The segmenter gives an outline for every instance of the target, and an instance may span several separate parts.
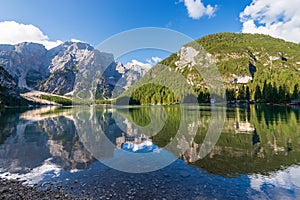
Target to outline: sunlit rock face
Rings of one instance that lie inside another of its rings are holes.
[[[182,47],[180,51],[179,51],[177,55],[179,58],[179,60],[175,62],[175,64],[178,68],[177,67],[178,71],[183,71],[185,67],[190,68],[196,64],[197,64],[195,58],[198,55],[199,51],[198,51],[192,47]]]
[[[250,76],[237,76],[234,74],[233,73],[234,81],[233,79],[233,84],[246,84],[250,82],[251,80],[252,82],[252,77]]]
[[[117,84],[117,88],[115,96],[119,95],[120,94],[128,89],[144,76],[151,68],[152,67],[151,64],[147,64],[140,62],[136,60],[132,60],[134,61],[128,63],[124,65],[122,63],[118,62],[116,68],[117,71],[121,74],[121,78],[118,80]]]
[[[66,42],[50,50],[47,54],[47,58],[49,61],[48,69],[50,73],[49,77],[41,82],[37,87],[39,90],[52,93],[60,94],[64,94],[72,92],[76,87],[79,87],[83,80],[77,78],[78,73],[87,77],[88,72],[93,72],[93,74],[97,73],[101,74],[99,77],[99,83],[101,90],[102,95],[105,90],[111,90],[121,76],[116,70],[116,64],[113,55],[108,53],[101,52],[88,44],[84,43],[76,42]]]

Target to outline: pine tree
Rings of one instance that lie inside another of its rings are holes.
[[[250,99],[250,90],[248,86],[246,86],[245,99],[249,101]]]
[[[290,93],[288,88],[286,84],[284,84],[283,87],[284,92],[285,96],[284,97],[284,101],[283,102],[285,103],[290,101]]]
[[[262,93],[262,100],[265,102],[267,102],[267,97],[268,99],[267,94],[267,88],[268,86],[266,80],[264,82]]]
[[[233,89],[226,89],[226,99],[229,101],[235,100],[235,90]]]
[[[278,92],[278,101],[279,103],[283,103],[285,100],[285,92],[282,86],[280,84]]]
[[[257,101],[262,99],[262,93],[259,85],[257,85],[255,91],[254,99]]]
[[[264,83],[263,93],[262,94],[264,103],[265,102],[269,102],[271,101],[272,91],[272,85],[270,83],[266,83],[266,80]]]
[[[270,98],[270,102],[274,103],[278,103],[278,93],[276,83],[274,83],[274,85],[272,87],[272,92]]]
[[[238,99],[240,100],[245,99],[245,92],[244,85],[240,86],[242,87],[239,87],[238,95]]]
[[[300,98],[299,84],[298,83],[294,85],[293,93],[291,97],[293,100],[298,99]]]

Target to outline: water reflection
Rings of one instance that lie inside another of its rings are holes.
[[[144,107],[137,109],[113,109],[109,111],[103,110],[94,107],[73,109],[73,114],[76,114],[74,121],[80,140],[93,156],[108,166],[121,171],[136,173],[143,173],[157,170],[167,166],[176,160],[176,157],[181,157],[189,147],[189,144],[195,136],[198,127],[196,121],[199,112],[195,109],[190,108],[170,107],[164,108],[159,106],[157,107]],[[122,148],[114,148],[118,146]]]
[[[236,108],[235,119],[236,119],[235,126],[235,132],[238,133],[247,133],[252,134],[254,131],[255,130],[253,124],[252,124],[248,121],[250,120],[249,118],[250,116],[249,111],[248,109],[244,109]]]
[[[40,109],[27,111],[23,113],[14,115],[9,114],[8,117],[2,116],[1,130],[1,135],[7,135],[8,137],[1,146],[0,151],[1,172],[7,172],[14,178],[20,177],[21,178],[29,179],[30,182],[35,183],[43,179],[43,174],[53,170],[58,172],[60,169],[71,170],[85,169],[89,167],[91,163],[95,161],[93,157],[83,146],[80,142],[71,116],[67,117],[71,110],[60,110],[57,114],[57,109],[53,107],[46,107]]]
[[[249,108],[233,108],[227,110],[227,120],[223,132],[217,144],[211,153],[207,157],[192,164],[205,169],[210,172],[224,175],[231,174],[231,175],[259,173],[263,174],[278,170],[295,164],[299,164],[300,142],[300,129],[298,116],[300,112],[287,107],[253,107]],[[237,123],[246,125],[242,129],[235,126]],[[222,163],[221,167],[218,163]]]
[[[126,160],[126,167],[130,168],[134,165],[141,169],[148,169],[151,163],[155,164],[155,158],[159,157],[173,162],[178,157],[193,166],[211,173],[227,177],[236,176],[237,180],[243,181],[245,177],[251,188],[258,191],[273,190],[269,185],[289,190],[294,189],[298,195],[299,183],[300,137],[300,125],[299,110],[287,107],[263,107],[253,106],[245,108],[227,108],[225,123],[220,137],[211,152],[205,158],[201,157],[201,149],[211,144],[207,138],[207,132],[212,120],[212,107],[188,107],[183,109],[178,106],[160,107],[161,108],[147,107],[124,109],[105,107],[84,107],[66,108],[46,107],[27,111],[19,113],[13,110],[8,110],[0,115],[0,176],[8,176],[12,178],[20,177],[32,183],[44,182],[47,176],[58,176],[67,172],[74,173],[79,170],[92,169],[99,159],[108,165],[112,163],[123,165]],[[134,155],[138,155],[138,165],[131,160],[127,160]],[[182,164],[175,161],[175,168],[187,168]],[[184,178],[186,173],[191,173],[184,170],[179,172]],[[206,178],[217,178],[208,174]],[[225,186],[228,179],[222,179]]]

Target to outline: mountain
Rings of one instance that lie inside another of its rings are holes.
[[[132,62],[130,62],[125,65],[121,64],[123,63],[118,63],[116,70],[123,76],[119,79],[118,83],[119,87],[118,93],[115,95],[118,96],[127,90],[145,75],[147,71],[151,69],[152,65],[147,63],[143,63],[136,60],[132,60]]]
[[[227,100],[258,100],[263,102],[286,103],[295,98],[299,98],[300,62],[300,45],[265,35],[259,34],[223,33],[217,34],[209,35],[183,46],[178,52],[173,54],[155,66],[139,81],[129,90],[120,96],[124,99],[129,98],[131,103],[146,104],[166,104],[183,102],[186,96],[191,95],[195,97],[200,102],[209,102],[210,96],[208,89],[216,82],[222,82],[226,91]],[[220,79],[214,74],[220,73]],[[218,71],[213,70],[214,64]]]
[[[120,76],[116,70],[112,70],[116,65],[112,54],[103,53],[95,49],[91,46],[87,44],[78,42],[66,42],[50,50],[46,50],[44,46],[39,44],[25,42],[17,45],[0,45],[0,64],[5,68],[18,84],[19,88],[32,90],[35,89],[46,92],[63,95],[74,90],[75,79],[79,69],[87,68],[88,67],[103,71],[105,67],[109,66],[107,70],[111,70],[109,76],[118,79]],[[115,84],[114,80],[105,76],[105,83],[110,84]],[[105,72],[103,76],[107,75]]]
[[[47,70],[47,62],[45,58],[47,51],[44,46],[40,44],[28,43],[27,42],[15,45],[0,45],[0,65],[4,67],[7,72],[12,76],[19,87],[20,88],[28,89],[34,87],[38,81],[46,77],[49,73]]]
[[[0,45],[0,64],[10,75],[20,90],[36,90],[49,93],[63,95],[69,94],[72,95],[75,91],[79,92],[86,89],[94,88],[96,91],[91,91],[97,98],[102,99],[111,98],[113,95],[113,91],[124,91],[140,78],[144,73],[145,69],[142,65],[140,70],[137,62],[133,66],[126,65],[124,66],[114,60],[114,56],[108,53],[102,52],[88,44],[80,42],[66,42],[54,48],[47,50],[43,45],[39,44],[25,42],[17,45]]]
[[[108,89],[112,85],[113,87],[119,78],[120,78],[120,74],[116,70],[116,64],[113,55],[107,53],[101,52],[88,44],[76,42],[66,42],[61,45],[50,50],[47,54],[46,60],[48,60],[49,64],[47,68],[49,71],[50,75],[45,79],[38,84],[37,84],[36,88],[41,91],[63,95],[72,92],[80,81],[76,80],[76,75],[83,72],[90,68],[103,74],[104,79],[102,83],[103,85],[103,90]],[[106,71],[104,72],[105,67]]]
[[[13,79],[13,78],[4,68],[0,66],[0,107],[6,106],[25,105],[28,103],[27,101],[20,96],[20,92],[18,87],[17,86],[17,85]]]
[[[4,68],[0,66],[0,85],[1,87],[6,89],[8,94],[11,95],[15,95],[19,94],[19,91],[17,86],[13,79],[13,78]]]

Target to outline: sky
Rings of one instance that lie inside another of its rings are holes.
[[[116,34],[125,31],[136,28],[151,27],[157,27],[166,28],[177,31],[184,34],[193,39],[197,39],[209,34],[221,32],[236,32],[259,33],[268,34],[272,36],[299,43],[300,41],[300,12],[298,12],[299,0],[205,0],[75,0],[0,0],[0,44],[14,44],[25,41],[35,42],[44,44],[48,49],[57,45],[64,41],[83,41],[95,46]],[[154,62],[159,57],[166,57],[170,52],[152,51],[141,53],[139,60],[146,62]],[[134,54],[127,56],[126,60],[130,60]]]

